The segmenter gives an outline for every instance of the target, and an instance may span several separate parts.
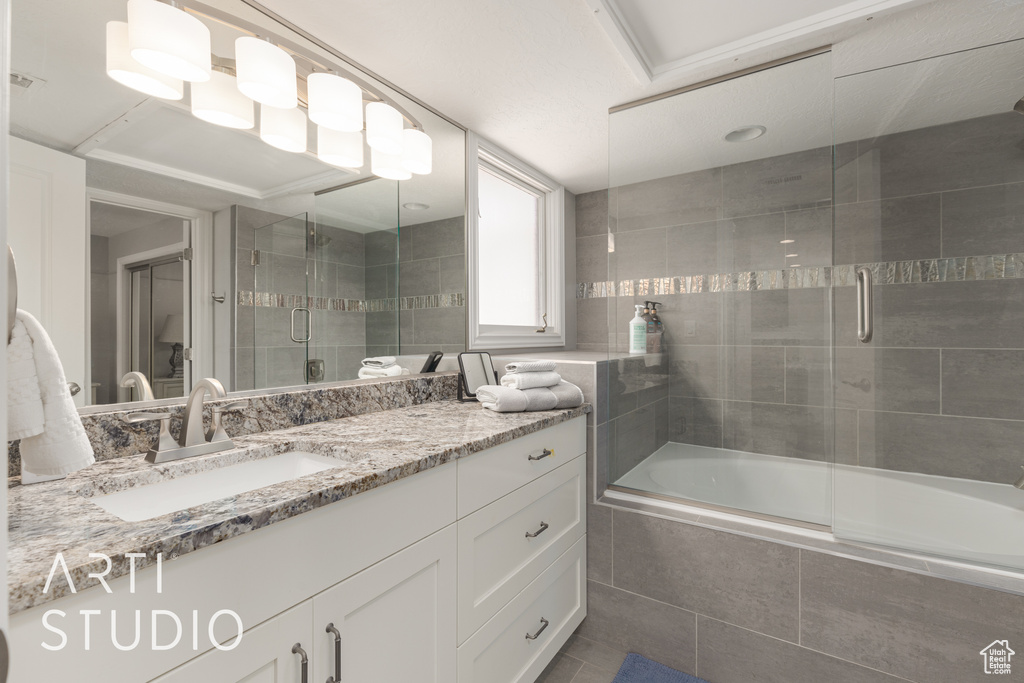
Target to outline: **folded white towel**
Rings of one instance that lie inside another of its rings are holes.
[[[498,412],[515,412],[553,410],[558,400],[554,393],[546,388],[539,388],[520,390],[504,386],[485,385],[477,388],[476,396],[483,407]]]
[[[21,439],[20,450],[24,469],[29,472],[42,475],[64,475],[83,468],[95,462],[94,453],[70,394],[62,365],[56,351],[45,330],[33,316],[19,309],[17,313],[17,321],[21,323],[31,342],[43,418],[43,430],[36,434]]]
[[[8,440],[22,439],[43,433],[44,419],[42,400],[40,394],[32,343],[24,324],[20,319],[16,319],[7,351],[8,385],[7,383]]]
[[[582,391],[578,386],[563,380],[559,384],[549,388],[549,389],[556,398],[556,402],[555,409],[566,409],[580,406],[584,401],[584,396]]]
[[[409,370],[396,365],[385,368],[362,367],[358,372],[358,378],[363,379],[380,378],[406,375],[411,374]]]
[[[533,372],[548,372],[555,371],[556,367],[556,362],[552,361],[526,361],[522,362],[515,362],[507,364],[505,367],[506,372],[510,374]]]
[[[386,356],[388,357],[371,357],[363,359],[361,363],[363,367],[372,368],[388,368],[394,366],[397,361],[396,357]]]
[[[562,380],[560,374],[550,371],[548,372],[526,372],[507,374],[501,378],[500,383],[505,386],[523,390],[527,389],[553,386],[558,384]]]

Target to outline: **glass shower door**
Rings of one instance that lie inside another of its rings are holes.
[[[1011,485],[1020,477],[1024,436],[1024,182],[1024,71],[1024,41],[1014,41],[836,79],[834,350],[836,453],[834,533],[839,537],[1005,567],[1024,568],[1024,492]]]
[[[303,213],[259,228],[255,230],[254,283],[254,380],[256,389],[306,384],[310,342],[315,324],[309,296],[310,273],[316,269],[308,250],[309,224],[307,214]]]

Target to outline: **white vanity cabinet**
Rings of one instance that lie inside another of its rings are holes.
[[[454,525],[442,530],[315,597],[312,602],[315,627],[315,656],[312,681],[322,682],[333,676],[336,681],[353,682],[450,683],[455,680],[456,574],[455,562],[456,536]],[[327,630],[330,624],[337,633]]]
[[[17,613],[11,618],[12,668],[10,683],[56,680],[139,683],[325,683],[330,677],[348,683],[532,683],[585,616],[585,416],[519,438],[163,563],[162,591],[152,567],[137,572],[134,595],[127,575],[110,581],[111,595],[96,587]],[[109,638],[95,636],[88,652],[80,646],[81,634],[72,628],[69,647],[53,653],[39,646],[57,640],[43,625],[44,612],[55,609],[70,615],[61,624],[72,624],[82,610],[95,610],[98,635],[116,609],[123,621],[139,609],[145,616],[156,610],[174,611],[186,627],[180,643],[171,649],[151,649],[147,617],[142,619],[141,646],[129,650],[115,649]],[[207,635],[212,613],[226,609],[236,611],[244,627],[242,638],[230,651],[214,648],[233,645],[239,630],[232,618],[217,619]],[[297,643],[308,656],[305,678],[300,655],[292,652]],[[200,615],[198,631],[189,627],[193,610]]]
[[[301,654],[292,651],[294,644],[300,644],[305,650],[313,641],[313,607],[311,601],[307,601],[263,623],[245,631],[243,638],[234,649],[221,651],[215,649],[155,679],[152,683],[196,683],[208,681],[222,683],[303,683]],[[307,681],[309,678],[309,664],[307,655]],[[222,646],[231,646],[230,641]]]

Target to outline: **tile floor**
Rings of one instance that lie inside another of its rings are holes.
[[[537,680],[537,683],[612,683],[627,653],[585,638],[574,633]]]

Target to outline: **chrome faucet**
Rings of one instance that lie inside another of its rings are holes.
[[[221,382],[213,378],[206,378],[198,381],[192,390],[186,404],[179,436],[176,442],[169,434],[170,412],[133,413],[126,416],[125,420],[131,424],[157,420],[161,423],[157,441],[145,456],[149,463],[162,463],[194,456],[214,453],[233,448],[233,444],[222,425],[223,412],[237,410],[246,406],[248,401],[240,401],[224,405],[216,405],[211,408],[212,417],[209,430],[204,432],[203,410],[207,393],[213,399],[226,398],[226,392]]]

